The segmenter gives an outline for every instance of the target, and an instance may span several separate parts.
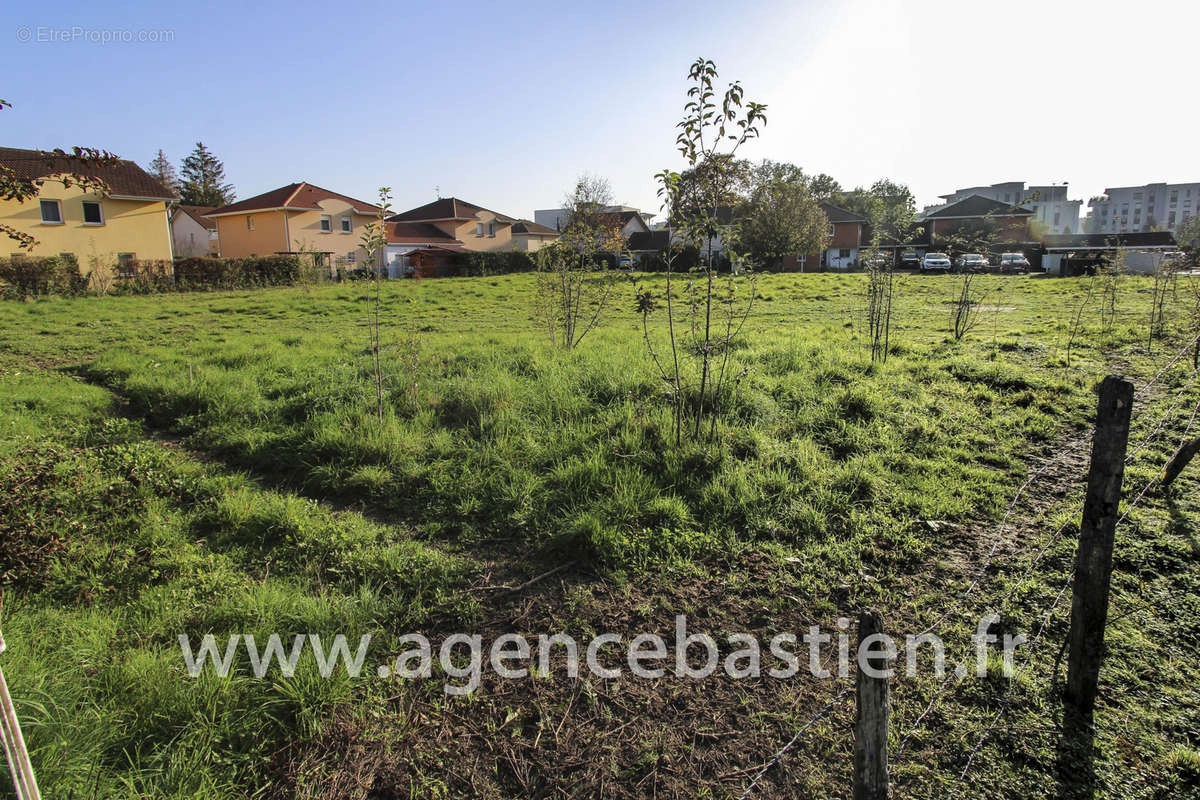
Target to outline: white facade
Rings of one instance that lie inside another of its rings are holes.
[[[1133,187],[1107,188],[1104,195],[1090,199],[1087,226],[1088,233],[1115,233],[1159,230],[1173,233],[1186,221],[1200,214],[1200,183],[1173,184],[1155,183]]]
[[[944,203],[924,208],[921,214],[926,215],[971,196],[977,195],[1000,202],[1023,206],[1034,211],[1033,221],[1043,226],[1046,232],[1054,234],[1076,234],[1081,232],[1080,218],[1082,201],[1067,199],[1068,187],[1067,183],[1026,187],[1025,182],[1005,182],[985,186],[967,187],[941,197]]]
[[[202,225],[182,210],[176,209],[170,220],[170,226],[173,243],[173,252],[176,257],[199,257],[216,256],[219,252],[218,234],[215,228],[210,230]]]

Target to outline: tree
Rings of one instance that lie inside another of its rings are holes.
[[[741,210],[740,242],[755,262],[765,266],[776,267],[785,256],[816,252],[821,249],[827,235],[828,221],[818,202],[811,194],[802,177],[790,180],[773,180],[757,187],[753,195]]]
[[[810,193],[816,200],[830,202],[842,192],[841,186],[839,182],[827,174],[822,173],[808,179],[808,188]]]
[[[94,170],[114,165],[118,160],[115,155],[107,151],[76,146],[69,153],[61,149],[50,151],[35,151],[36,157],[42,161],[41,168],[47,171],[46,175],[35,176],[19,175],[9,167],[0,166],[0,199],[22,203],[38,196],[43,185],[48,182],[61,183],[66,189],[75,186],[85,191],[101,193],[107,190],[107,184],[99,177],[94,174]],[[29,250],[36,246],[37,240],[33,236],[4,223],[0,223],[0,233],[17,243],[18,248]],[[7,101],[0,99],[0,110],[12,107]]]
[[[705,213],[711,214],[715,208],[736,206],[744,197],[748,179],[748,162],[737,159],[730,153],[715,153],[678,174],[676,187],[671,194],[668,211],[672,219],[694,218]]]
[[[868,188],[858,187],[852,190],[836,194],[832,200],[833,204],[864,216],[870,224],[872,233],[878,239],[872,244],[901,244],[911,232],[912,226],[916,218],[916,201],[907,186],[885,178],[876,181]]]
[[[545,330],[552,345],[568,350],[573,349],[603,318],[613,290],[615,274],[605,269],[608,255],[625,249],[617,216],[605,210],[612,204],[611,186],[605,178],[584,174],[577,182],[574,192],[565,199],[566,223],[558,241],[538,250],[535,255],[538,271],[535,293],[535,317]]]
[[[223,163],[212,154],[201,142],[197,142],[195,149],[183,162],[181,191],[180,196],[182,202],[189,205],[212,206],[223,206],[232,203],[235,198],[234,186],[226,184]]]
[[[159,148],[156,157],[149,163],[148,172],[174,196],[180,196],[181,183],[174,167],[167,158],[163,150]]]
[[[674,411],[674,440],[678,448],[685,426],[694,440],[713,440],[725,404],[734,398],[747,369],[736,369],[730,357],[753,306],[756,286],[745,287],[740,268],[742,257],[728,246],[737,241],[736,225],[718,210],[735,187],[739,163],[734,154],[766,124],[766,105],[745,99],[741,84],[734,80],[721,94],[715,87],[718,72],[712,60],[700,58],[691,65],[684,117],[677,125],[676,147],[688,165],[684,173],[665,170],[656,175],[665,207],[671,211],[672,246],[665,255],[665,284],[660,296],[665,306],[667,349],[660,354],[648,322],[659,306],[659,296],[630,273],[635,285],[636,308],[642,317],[643,338],[651,357],[669,391]],[[675,291],[672,271],[677,246],[693,248],[699,253],[699,264],[678,296]],[[731,269],[725,277],[718,277],[717,241],[725,243]],[[676,306],[682,305],[687,317],[676,322]]]
[[[1200,265],[1200,213],[1183,222],[1177,229],[1175,237],[1180,246],[1189,252],[1189,259],[1193,265]]]

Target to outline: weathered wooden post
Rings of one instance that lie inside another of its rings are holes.
[[[1160,481],[1163,487],[1169,487],[1190,462],[1200,451],[1200,436],[1183,443],[1168,462],[1161,476]]]
[[[885,674],[891,667],[892,655],[875,647],[865,652],[862,645],[868,638],[883,633],[883,623],[880,611],[868,608],[860,613],[858,630],[859,660],[856,685],[857,701],[855,729],[854,777],[853,800],[885,800],[889,797],[888,780],[888,754],[887,747],[890,715],[889,702],[889,681]],[[868,667],[873,674],[868,674],[864,667]]]
[[[1109,600],[1114,537],[1121,493],[1134,389],[1132,383],[1111,374],[1101,384],[1088,483],[1076,559],[1069,641],[1068,675],[1065,691],[1065,728],[1080,732],[1090,728],[1095,702]]]

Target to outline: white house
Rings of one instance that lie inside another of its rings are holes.
[[[174,246],[174,254],[178,257],[220,256],[218,233],[216,221],[208,218],[205,214],[214,211],[215,207],[188,205],[179,205],[170,216],[170,225]]]

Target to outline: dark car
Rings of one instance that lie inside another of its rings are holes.
[[[999,271],[1004,274],[1024,274],[1029,272],[1030,268],[1030,263],[1023,253],[1003,253],[1000,260]]]
[[[922,260],[920,254],[914,250],[903,251],[900,257],[900,263],[901,267],[919,269]]]

